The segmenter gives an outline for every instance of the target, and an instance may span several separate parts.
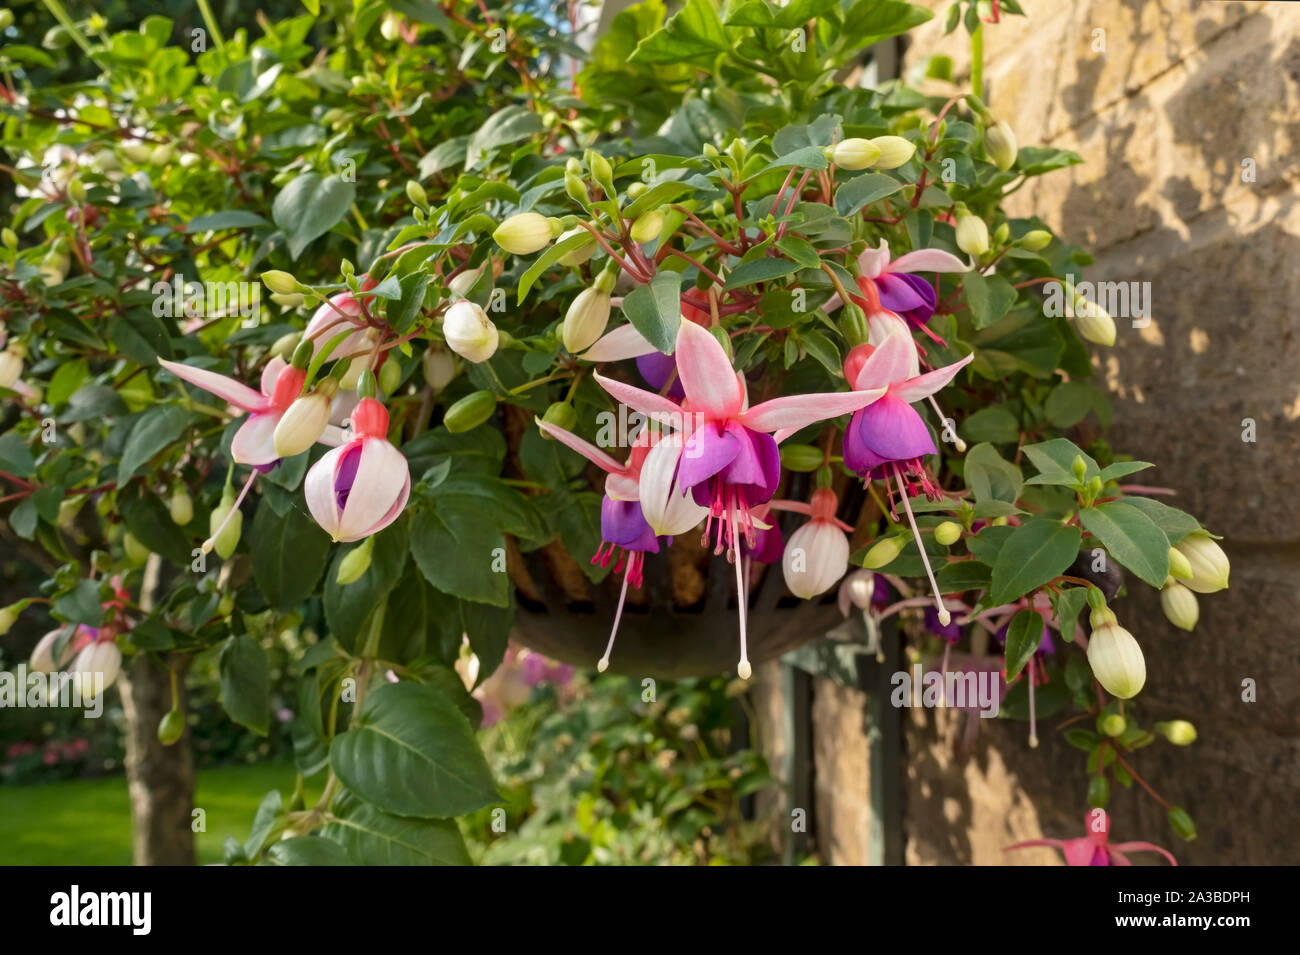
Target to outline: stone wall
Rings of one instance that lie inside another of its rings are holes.
[[[1119,839],[1147,839],[1170,847],[1184,864],[1294,864],[1300,856],[1300,643],[1293,624],[1300,616],[1300,424],[1300,345],[1295,336],[1300,288],[1300,210],[1296,187],[1300,130],[1300,4],[1196,2],[1192,0],[1020,0],[1028,15],[985,26],[985,100],[1014,126],[1020,143],[1075,149],[1085,164],[1038,179],[1010,200],[1011,215],[1037,214],[1068,239],[1095,252],[1092,281],[1150,281],[1153,318],[1145,329],[1121,320],[1115,348],[1094,350],[1099,374],[1116,402],[1112,444],[1159,465],[1142,478],[1177,490],[1176,502],[1221,534],[1233,565],[1231,590],[1201,600],[1201,624],[1189,635],[1166,624],[1154,595],[1143,587],[1117,609],[1146,652],[1150,679],[1140,701],[1147,721],[1183,716],[1196,722],[1201,739],[1188,750],[1159,744],[1139,753],[1134,765],[1168,800],[1188,808],[1201,833],[1190,845],[1174,839],[1160,806],[1137,788],[1112,795],[1112,833]],[[904,720],[904,834],[908,864],[1002,863],[1001,846],[1020,839],[1080,835],[1086,806],[1079,753],[1050,731],[1037,751],[1027,749],[1023,724],[985,723],[968,759],[955,755],[960,726],[946,714],[911,709]],[[843,849],[861,819],[864,794],[850,782],[860,757],[861,702],[825,681],[815,681],[813,747],[824,860],[858,861]],[[932,52],[949,53],[962,84],[970,69],[966,33],[941,36],[947,0],[929,0],[937,19],[916,31],[904,68]],[[1016,856],[1019,862],[1057,862],[1056,853],[1039,849]],[[1242,702],[1242,680],[1257,683],[1258,703]],[[1254,421],[1255,442],[1243,441],[1244,418]],[[1244,161],[1254,168],[1254,181],[1243,181]]]

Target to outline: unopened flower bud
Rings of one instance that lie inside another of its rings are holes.
[[[402,376],[402,370],[399,364],[390,357],[380,368],[378,376],[378,386],[383,395],[391,395],[400,384]]]
[[[871,139],[870,143],[880,150],[880,154],[873,164],[874,168],[881,169],[892,169],[900,167],[909,161],[915,152],[916,147],[914,143],[902,137],[896,136],[881,136]]]
[[[562,242],[579,233],[587,235],[587,241],[581,243],[572,250],[561,255],[557,260],[559,264],[566,266],[578,266],[590,260],[598,248],[597,240],[584,228],[579,226],[562,233],[557,241]]]
[[[576,354],[590,347],[605,331],[611,313],[611,298],[609,293],[595,286],[583,290],[573,301],[567,311],[562,325],[562,339],[565,347],[571,354]]]
[[[178,709],[172,709],[166,713],[159,723],[157,730],[157,738],[163,745],[168,746],[175,744],[182,737],[185,726],[184,713]]]
[[[1179,806],[1171,806],[1167,812],[1167,819],[1177,835],[1185,841],[1193,841],[1197,835],[1195,825],[1189,814]]]
[[[405,191],[408,198],[412,203],[422,208],[426,208],[428,204],[427,192],[417,180],[409,180],[406,184]]]
[[[182,486],[175,489],[169,501],[169,511],[172,521],[179,526],[186,526],[193,518],[193,505],[192,500],[185,488]]]
[[[1018,245],[1022,248],[1028,251],[1035,252],[1040,251],[1048,246],[1051,242],[1053,237],[1051,233],[1045,230],[1031,230],[1023,235],[1018,241]]]
[[[570,171],[565,174],[564,181],[566,194],[576,202],[585,207],[590,204],[590,196],[586,185],[578,174]]]
[[[14,17],[12,11],[7,8],[0,8],[0,31],[6,30],[13,25]]]
[[[174,150],[172,146],[164,143],[154,147],[149,156],[149,161],[152,165],[163,166],[168,165],[174,157]]]
[[[1162,609],[1167,619],[1175,626],[1187,631],[1193,630],[1199,619],[1199,606],[1195,594],[1186,586],[1171,578],[1162,589],[1160,595]]]
[[[991,161],[1000,169],[1004,171],[1008,170],[1015,164],[1017,157],[1017,144],[1014,132],[1008,123],[1004,121],[999,121],[984,131],[984,144],[986,153]]]
[[[0,232],[0,239],[6,247],[12,250],[17,248],[18,243],[18,239],[17,235],[12,228],[4,227]]]
[[[549,245],[558,233],[558,221],[536,213],[528,212],[514,215],[505,220],[493,233],[493,238],[502,249],[516,255],[530,255]]]
[[[988,252],[990,242],[987,226],[983,220],[970,213],[958,214],[956,226],[956,242],[961,250],[971,256],[978,258]]]
[[[862,138],[848,138],[836,144],[830,151],[829,159],[836,165],[847,170],[855,171],[869,168],[883,157],[881,147],[870,140]]]
[[[234,494],[226,494],[216,508],[211,512],[209,527],[210,536],[211,546],[222,559],[228,559],[234,552],[238,545],[241,536],[243,515],[241,511],[234,509]]]
[[[384,16],[381,22],[381,35],[386,41],[393,42],[401,37],[402,18],[400,14],[390,11],[384,14]]]
[[[955,522],[949,521],[945,521],[936,526],[934,531],[934,535],[936,542],[944,546],[950,546],[955,543],[960,539],[962,531],[961,525]]]
[[[639,243],[647,243],[657,238],[662,230],[664,222],[663,213],[657,210],[652,210],[641,215],[630,228],[630,235],[633,240]]]
[[[1116,338],[1116,325],[1109,313],[1099,304],[1089,301],[1085,296],[1076,294],[1072,306],[1075,327],[1080,336],[1086,340],[1101,345],[1112,346]]]
[[[822,451],[814,446],[803,444],[783,444],[780,448],[780,458],[782,466],[788,470],[798,472],[812,472],[821,467],[824,461],[824,455]]]
[[[272,301],[284,308],[296,308],[302,306],[305,301],[305,296],[300,293],[285,294],[277,293],[272,293],[270,297]]]
[[[486,263],[475,269],[468,269],[457,274],[448,283],[448,289],[455,295],[461,298],[466,297],[483,273]]]
[[[1227,588],[1229,584],[1230,565],[1227,556],[1218,544],[1205,532],[1196,532],[1185,537],[1175,546],[1187,560],[1190,565],[1192,573],[1185,581],[1185,585],[1194,592],[1205,594],[1213,593]]]
[[[1190,562],[1176,547],[1171,546],[1168,551],[1170,576],[1179,580],[1187,580],[1192,578],[1193,574]]]
[[[150,549],[143,544],[129,531],[123,534],[122,542],[126,558],[133,565],[142,565],[151,555]]]
[[[286,295],[296,293],[298,286],[298,282],[292,274],[281,270],[270,270],[261,274],[262,281],[271,292]]]
[[[1112,695],[1121,699],[1128,699],[1137,695],[1143,687],[1146,677],[1145,661],[1139,644],[1129,631],[1113,622],[1097,626],[1098,612],[1092,615],[1094,625],[1087,648],[1087,659],[1094,675],[1103,688]],[[1115,616],[1109,611],[1105,611],[1112,621]]]
[[[496,398],[490,391],[480,390],[465,396],[451,406],[445,414],[443,424],[451,434],[468,432],[488,420],[495,411]]]
[[[1123,735],[1127,728],[1127,718],[1117,713],[1108,713],[1100,717],[1098,721],[1098,728],[1105,735],[1112,738],[1117,738]]]
[[[21,376],[23,369],[23,362],[25,355],[25,350],[21,344],[15,344],[0,353],[0,388],[12,389]]]
[[[347,555],[340,561],[336,575],[336,582],[340,585],[348,585],[356,581],[367,571],[371,563],[374,544],[374,534],[364,540],[361,544],[349,551]]]
[[[435,393],[441,392],[455,377],[457,369],[456,360],[452,352],[438,344],[432,342],[426,350],[422,359],[424,374],[426,382]]]
[[[1155,723],[1154,730],[1162,735],[1170,742],[1176,745],[1185,746],[1192,744],[1197,738],[1197,732],[1194,725],[1190,722],[1185,720],[1173,720]]]
[[[0,636],[7,634],[18,618],[18,614],[11,606],[0,608]]]
[[[880,569],[893,562],[902,551],[906,542],[902,537],[887,537],[880,540],[870,548],[863,560],[863,567],[867,569]]]
[[[276,454],[281,458],[289,458],[308,450],[319,440],[329,422],[331,402],[338,386],[331,379],[326,379],[308,395],[296,399],[282,415],[274,431],[273,438]]]
[[[608,195],[612,196],[614,192],[613,185],[613,171],[609,162],[598,151],[589,149],[584,157],[588,169],[595,180]]]
[[[488,360],[496,352],[500,339],[497,328],[478,304],[463,299],[449,307],[443,319],[443,334],[448,346],[460,356],[473,363],[480,363]]]
[[[577,422],[577,412],[573,405],[566,401],[557,401],[548,406],[543,416],[543,421],[549,424],[554,425],[565,430],[572,430]],[[554,440],[550,433],[542,429],[540,432],[543,438],[550,440]]]

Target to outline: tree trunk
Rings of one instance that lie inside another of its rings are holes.
[[[194,770],[188,726],[179,741],[166,747],[157,738],[158,723],[172,706],[170,671],[165,664],[150,654],[139,654],[133,666],[121,678],[121,693],[126,719],[126,770],[130,794],[133,829],[133,856],[135,865],[195,866],[196,862],[191,820],[194,792]],[[189,656],[174,655],[170,665],[176,667],[181,709],[185,708],[183,676],[189,665]]]

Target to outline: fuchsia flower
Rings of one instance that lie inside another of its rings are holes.
[[[887,241],[882,238],[877,249],[869,248],[859,256],[860,277],[857,283],[869,303],[880,305],[904,318],[913,326],[923,330],[934,314],[937,302],[934,286],[914,272],[966,272],[970,267],[951,253],[937,249],[922,249],[907,253],[893,262]],[[842,306],[842,299],[837,293],[822,307],[828,312]]]
[[[725,552],[736,565],[740,618],[741,657],[737,672],[746,679],[751,673],[746,644],[746,599],[742,565],[736,556],[742,540],[752,548],[756,543],[755,508],[772,498],[780,478],[780,461],[774,432],[790,433],[818,421],[859,410],[884,395],[884,389],[784,396],[749,408],[743,379],[735,372],[721,344],[707,330],[691,321],[682,321],[677,334],[675,356],[685,396],[681,405],[666,397],[598,375],[594,379],[617,400],[656,421],[682,427],[688,420],[691,426],[684,442],[664,442],[662,466],[651,468],[648,459],[640,480],[640,499],[658,501],[686,493],[708,508],[705,541],[714,530],[715,554]]]
[[[819,488],[812,494],[811,509],[811,520],[796,530],[789,539],[783,555],[783,574],[788,587],[798,598],[809,599],[828,590],[842,578],[847,570],[850,550],[849,541],[842,524],[836,520],[835,514],[838,502],[834,491],[828,488]]]
[[[1061,850],[1069,866],[1107,866],[1112,865],[1127,866],[1132,865],[1125,853],[1136,851],[1151,851],[1161,853],[1174,867],[1178,864],[1175,857],[1168,851],[1149,842],[1135,841],[1110,845],[1108,839],[1110,821],[1107,813],[1100,809],[1092,809],[1086,818],[1087,836],[1067,840],[1051,839],[1031,840],[1004,847],[1003,851],[1011,851],[1029,847],[1044,846],[1054,847]]]
[[[606,490],[601,509],[602,542],[590,563],[606,567],[617,554],[614,574],[626,569],[611,634],[605,653],[596,666],[602,673],[608,666],[629,586],[641,587],[645,552],[659,552],[661,537],[671,537],[696,527],[705,516],[706,509],[688,498],[667,495],[650,506],[649,515],[645,508],[649,502],[641,500],[641,477],[645,466],[659,445],[681,443],[677,435],[661,438],[657,429],[645,428],[637,435],[626,463],[621,464],[611,456],[573,433],[541,419],[535,421],[542,431],[583,456],[606,472]]]
[[[345,331],[350,332],[331,352],[330,359],[340,359],[357,355],[372,350],[378,334],[364,322],[362,304],[349,292],[342,292],[332,296],[318,307],[304,330],[303,338],[313,341],[316,354],[330,340]],[[374,286],[366,277],[362,276],[362,289]]]
[[[262,371],[260,392],[224,375],[192,366],[159,358],[159,364],[169,372],[248,413],[248,418],[236,433],[231,443],[231,455],[235,462],[261,468],[274,464],[279,458],[274,445],[274,433],[282,415],[301,393],[305,379],[305,371],[293,368],[278,357],[270,360]]]
[[[314,519],[337,542],[353,541],[372,535],[392,523],[404,508],[410,493],[410,470],[404,454],[387,440],[389,413],[377,399],[367,397],[360,400],[352,413],[352,437],[327,453],[309,469],[304,482],[304,497]]]

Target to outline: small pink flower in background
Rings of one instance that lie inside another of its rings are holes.
[[[1178,864],[1174,856],[1166,850],[1149,842],[1135,841],[1110,845],[1108,837],[1110,822],[1108,814],[1103,809],[1092,809],[1084,820],[1089,833],[1085,836],[1068,840],[1050,839],[1031,840],[1004,847],[1005,852],[1029,847],[1048,846],[1061,850],[1069,866],[1106,866],[1113,865],[1126,866],[1133,865],[1125,853],[1136,851],[1143,852],[1148,851],[1160,853],[1174,866]]]

